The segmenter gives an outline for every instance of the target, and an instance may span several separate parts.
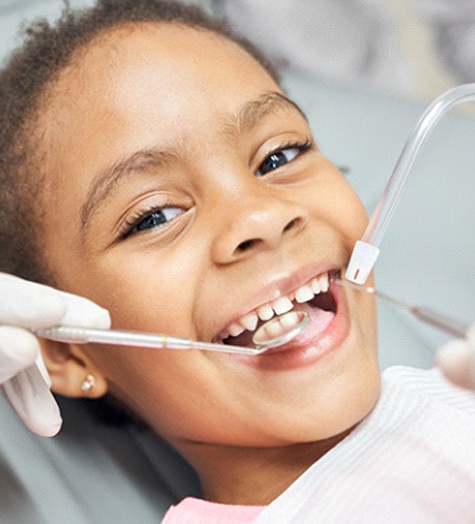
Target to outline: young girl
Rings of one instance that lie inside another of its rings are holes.
[[[88,298],[110,311],[113,328],[165,333],[194,339],[246,345],[259,322],[296,306],[310,314],[310,326],[295,341],[257,357],[197,351],[186,352],[41,342],[54,392],[71,397],[113,397],[173,445],[198,473],[206,501],[188,500],[171,509],[164,522],[252,522],[298,522],[388,522],[469,521],[475,510],[475,462],[470,449],[475,424],[473,399],[444,383],[437,375],[405,371],[389,373],[382,384],[377,362],[375,305],[372,296],[341,289],[331,279],[345,269],[354,243],[366,226],[364,207],[338,170],[318,150],[304,114],[283,92],[274,73],[259,53],[196,10],[175,3],[145,0],[103,0],[84,14],[66,16],[56,29],[41,25],[30,33],[30,41],[2,74],[2,269]],[[436,478],[440,484],[415,492],[413,487]],[[464,503],[457,513],[440,494],[448,492],[452,504]]]

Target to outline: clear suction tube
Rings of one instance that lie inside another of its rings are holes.
[[[355,245],[346,274],[347,279],[358,284],[365,284],[379,254],[379,245],[392,217],[407,179],[410,170],[422,146],[435,126],[445,113],[453,106],[461,103],[475,101],[475,82],[458,86],[444,93],[433,101],[427,108],[409,136],[378,204],[361,239]]]

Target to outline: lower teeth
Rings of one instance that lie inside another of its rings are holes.
[[[282,315],[275,317],[261,326],[255,333],[252,340],[256,347],[274,347],[285,344],[297,336],[305,327],[309,320],[308,314],[302,311],[297,310],[293,310]]]

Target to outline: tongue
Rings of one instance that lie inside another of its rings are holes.
[[[307,328],[303,332],[301,336],[310,339],[316,339],[320,337],[327,328],[335,316],[334,312],[311,307],[303,308],[298,309],[303,309],[309,314],[310,318],[310,322]]]

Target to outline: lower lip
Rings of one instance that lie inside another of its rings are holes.
[[[348,335],[350,326],[345,297],[340,286],[333,285],[331,290],[337,304],[337,312],[324,331],[315,338],[311,338],[312,326],[312,320],[304,332],[289,343],[270,350],[260,355],[251,357],[243,356],[237,357],[244,360],[250,365],[257,368],[275,371],[282,371],[304,367],[314,363],[335,352],[341,345]]]

